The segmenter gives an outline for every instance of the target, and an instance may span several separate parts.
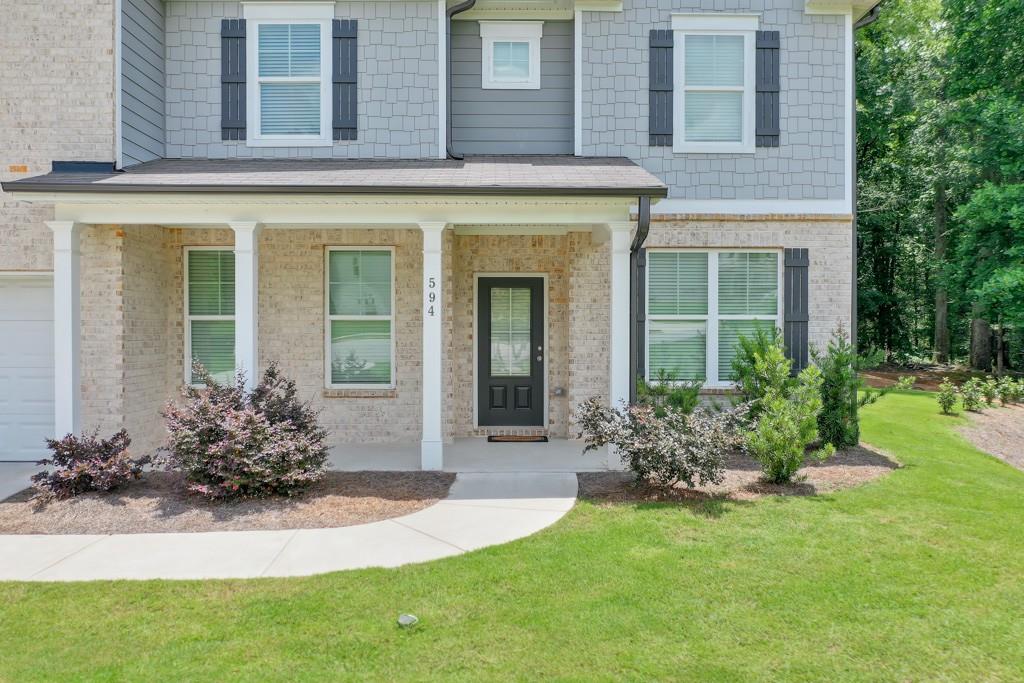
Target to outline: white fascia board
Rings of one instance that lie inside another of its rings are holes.
[[[623,4],[621,0],[576,0],[573,8],[577,11],[610,11],[619,12],[623,11]]]
[[[277,2],[242,2],[243,17],[248,20],[271,19],[318,20],[333,19],[335,15],[335,2],[308,2],[296,3],[279,1]]]
[[[766,215],[770,214],[809,215],[850,215],[851,209],[849,201],[845,199],[837,200],[705,200],[663,199],[652,206],[652,215],[698,214],[715,215]]]
[[[56,219],[91,224],[206,226],[251,221],[269,227],[343,226],[350,227],[405,227],[425,222],[472,224],[534,224],[585,225],[629,220],[630,211],[637,199],[630,197],[534,197],[430,195],[263,195],[242,194],[206,195],[200,193],[175,195],[141,193],[129,196],[68,193],[53,194],[31,193],[20,197],[35,202],[55,203]],[[20,196],[12,192],[12,200]]]
[[[672,30],[677,31],[758,31],[760,15],[752,14],[701,13],[696,14],[690,13],[672,13]]]

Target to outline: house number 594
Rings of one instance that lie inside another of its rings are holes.
[[[431,317],[436,317],[436,308],[435,304],[437,299],[437,283],[435,277],[429,277],[427,284],[427,314]]]

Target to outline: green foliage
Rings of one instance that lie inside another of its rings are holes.
[[[763,399],[763,409],[746,436],[746,449],[761,465],[766,480],[775,483],[789,482],[803,465],[808,447],[818,439],[818,416],[822,406],[821,395],[822,376],[816,366],[809,366],[800,373],[794,386],[788,393],[780,387],[771,387]],[[824,459],[835,453],[832,444],[827,445],[812,454],[815,458]]]
[[[939,391],[936,396],[938,403],[943,414],[949,415],[954,414],[955,407],[958,396],[958,391],[956,386],[947,378],[942,381],[939,386]]]
[[[1019,385],[1015,379],[1005,376],[998,380],[997,391],[1000,402],[1005,406],[1016,402],[1019,398]]]
[[[859,429],[858,410],[861,405],[877,400],[878,392],[866,391],[861,399],[857,393],[865,386],[857,374],[858,358],[856,352],[843,330],[838,328],[833,334],[824,353],[812,348],[812,356],[821,373],[821,393],[822,405],[818,420],[818,429],[821,440],[840,448],[856,445],[859,440]]]
[[[791,375],[792,361],[785,356],[783,341],[780,333],[770,334],[759,328],[751,339],[742,335],[738,339],[739,347],[732,364],[736,387],[745,402],[750,403],[750,414],[752,419],[756,418],[763,409],[763,400],[772,389],[786,395],[797,382]]]
[[[998,397],[998,383],[996,379],[992,378],[987,379],[981,383],[981,391],[987,405],[992,406]]]
[[[639,404],[653,406],[657,416],[663,417],[667,414],[666,409],[670,408],[685,414],[691,414],[699,404],[699,396],[703,383],[699,381],[677,380],[661,368],[655,382],[648,382],[642,379],[637,380],[637,399]]]
[[[981,411],[981,406],[983,395],[983,384],[978,378],[971,378],[962,384],[960,388],[960,392],[964,409],[968,411],[977,412]]]

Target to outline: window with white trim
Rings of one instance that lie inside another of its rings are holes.
[[[235,304],[234,297],[235,275],[233,251],[215,247],[186,247],[185,252],[185,378],[187,383],[194,385],[201,384],[192,369],[193,360],[201,363],[217,382],[231,382],[235,371]]]
[[[662,378],[675,381],[700,380],[710,387],[727,387],[733,378],[732,367],[740,336],[751,337],[760,329],[772,333],[781,326],[781,252],[770,250],[737,251],[733,250],[713,250],[707,251],[650,249],[647,258],[647,380],[656,381]]]
[[[389,388],[395,386],[394,365],[394,321],[393,248],[329,247],[326,254],[326,386],[333,388]]]
[[[754,129],[755,98],[754,79],[757,17],[742,15],[675,15],[672,22],[675,33],[674,66],[675,87],[673,148],[677,152],[728,153],[753,153],[755,144]]]
[[[290,11],[287,5],[246,6],[248,39],[247,65],[249,134],[247,143],[251,146],[285,145],[292,146],[331,145],[331,19],[334,10],[328,6],[295,6],[299,11]]]
[[[539,89],[541,68],[540,45],[543,29],[543,21],[480,21],[481,47],[482,62],[481,67],[481,87],[485,89]]]

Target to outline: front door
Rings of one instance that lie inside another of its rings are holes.
[[[479,304],[478,309],[478,420],[480,426],[544,426],[544,388],[543,277],[480,277],[478,285]]]

